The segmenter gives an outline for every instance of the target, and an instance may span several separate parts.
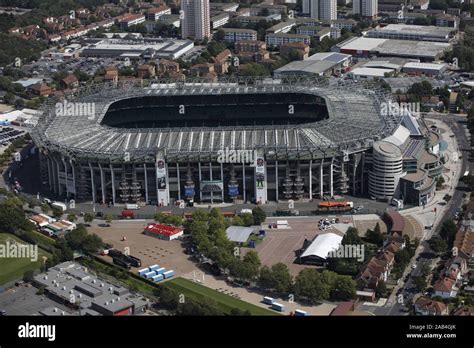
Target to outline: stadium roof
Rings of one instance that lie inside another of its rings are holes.
[[[322,259],[326,259],[330,251],[336,251],[340,247],[343,237],[332,232],[318,235],[303,253],[301,257],[315,256]]]
[[[44,104],[39,122],[32,132],[36,144],[45,150],[62,153],[74,158],[92,158],[110,163],[123,161],[124,153],[128,153],[130,159],[154,163],[158,152],[166,152],[166,157],[186,161],[192,158],[217,158],[218,151],[226,148],[254,150],[259,149],[269,158],[290,158],[295,155],[301,158],[319,158],[336,153],[360,151],[370,147],[372,143],[391,134],[402,119],[397,115],[381,115],[381,104],[394,100],[389,93],[381,89],[373,89],[361,82],[345,81],[329,84],[319,77],[292,77],[282,80],[243,78],[213,82],[203,79],[192,80],[185,83],[173,80],[157,80],[153,85],[135,81],[124,82],[117,84],[97,85],[78,90],[76,96],[68,99],[68,103],[74,102],[78,104],[91,103],[96,107],[93,115],[84,114],[56,115],[56,103],[60,100],[51,98]],[[242,94],[252,94],[293,93],[317,95],[324,100],[329,117],[319,121],[294,125],[270,125],[156,128],[114,128],[101,123],[111,103],[134,97],[155,96],[168,96]]]
[[[234,226],[230,226],[226,229],[226,233],[229,240],[235,242],[241,243],[245,243],[248,239],[251,234],[256,230],[257,226],[250,227]]]

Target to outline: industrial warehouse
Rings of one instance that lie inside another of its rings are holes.
[[[53,99],[43,108],[40,120],[32,135],[41,152],[41,177],[45,188],[64,198],[110,204],[139,203],[167,206],[179,200],[216,203],[223,202],[247,202],[264,203],[291,199],[305,201],[342,194],[363,195],[369,193],[373,198],[388,199],[401,194],[398,181],[409,172],[416,173],[404,187],[406,195],[420,202],[430,194],[416,190],[432,190],[432,176],[439,174],[438,136],[408,110],[401,112],[383,112],[384,106],[394,102],[386,91],[355,82],[330,83],[320,77],[287,77],[282,79],[239,78],[213,81],[202,79],[181,81],[161,80],[95,86],[80,90],[67,103],[94,103],[94,114],[58,115],[54,106],[62,100]],[[222,154],[230,150],[250,152],[252,161],[238,160],[231,156],[222,159]],[[395,174],[390,166],[380,165],[388,161],[396,161],[398,166]],[[422,163],[425,158],[429,161],[429,169]]]

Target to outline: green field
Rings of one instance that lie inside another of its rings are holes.
[[[0,285],[7,283],[7,282],[22,278],[24,273],[29,270],[34,270],[39,268],[43,261],[43,256],[50,258],[50,254],[41,249],[38,249],[38,259],[36,262],[32,262],[30,259],[24,258],[0,258]],[[5,245],[8,239],[11,243],[13,239],[14,240],[20,243],[25,244],[25,242],[13,235],[4,233],[0,233],[0,244]]]
[[[212,299],[217,302],[220,309],[225,313],[230,313],[231,309],[238,308],[243,311],[249,310],[252,315],[279,315],[278,313],[254,305],[221,293],[215,290],[206,287],[183,278],[176,278],[166,282],[162,286],[194,299],[198,300],[204,297]]]

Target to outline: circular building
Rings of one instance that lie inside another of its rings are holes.
[[[401,149],[397,146],[386,141],[379,141],[374,143],[373,148],[373,156],[372,169],[369,176],[369,193],[371,197],[384,200],[389,199],[396,195],[396,191],[401,177],[404,175],[403,166],[403,155]]]
[[[365,158],[373,143],[391,134],[401,121],[399,117],[381,112],[381,104],[389,102],[391,97],[387,92],[351,82],[329,83],[323,79],[296,77],[283,80],[246,78],[228,79],[215,82],[201,79],[181,81],[159,80],[98,85],[81,89],[66,98],[49,100],[32,135],[42,157],[42,182],[55,194],[79,201],[90,201],[117,204],[131,202],[164,205],[172,204],[177,200],[208,202],[253,201],[262,203],[287,199],[307,200],[317,197],[348,193],[356,195],[367,191],[368,170]]]

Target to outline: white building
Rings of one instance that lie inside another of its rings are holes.
[[[308,11],[311,18],[315,18],[321,20],[337,20],[337,0],[303,0],[303,12]]]
[[[257,32],[254,30],[249,29],[231,28],[223,28],[225,35],[224,40],[234,42],[242,40],[257,40]]]
[[[306,35],[292,34],[283,33],[279,33],[275,34],[271,33],[267,34],[265,38],[267,46],[279,46],[283,44],[290,43],[300,42],[304,43],[308,45],[310,44],[310,37]]]
[[[182,38],[189,38],[189,37],[200,40],[211,37],[210,18],[209,0],[184,0],[181,2],[182,20],[181,24],[182,32]]]
[[[369,192],[370,196],[379,199],[390,199],[396,195],[400,178],[406,174],[403,169],[403,155],[401,149],[388,139],[385,139],[374,143],[373,148],[373,165],[372,169],[369,173]],[[399,139],[402,144],[409,135],[409,131],[401,125],[391,137],[398,140]]]
[[[353,0],[353,14],[360,14],[362,18],[363,17],[368,18],[375,18],[378,12],[378,0]]]

